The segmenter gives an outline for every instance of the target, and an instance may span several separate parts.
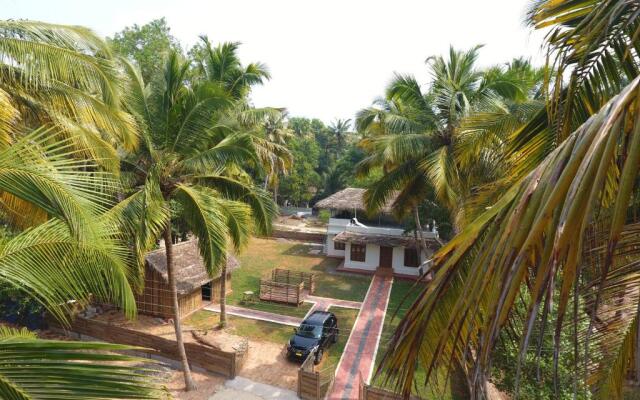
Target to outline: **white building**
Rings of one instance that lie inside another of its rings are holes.
[[[390,216],[390,210],[388,206],[384,208],[382,213],[373,218],[366,216],[363,199],[364,189],[347,188],[315,204],[316,208],[329,210],[331,214],[329,221],[324,248],[325,255],[343,258],[344,262],[340,269],[371,273],[378,272],[400,276],[415,277],[421,276],[432,255],[441,245],[437,230],[422,232],[427,245],[426,252],[419,261],[415,231],[408,232],[401,228]]]

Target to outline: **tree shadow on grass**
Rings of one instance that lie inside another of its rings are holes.
[[[294,245],[287,247],[288,248],[280,253],[280,254],[289,256],[306,257],[314,258],[323,257],[322,250],[322,245],[315,246],[311,246],[306,244],[294,244]],[[316,253],[311,251],[319,251]]]
[[[321,262],[311,267],[310,270],[314,272],[323,273],[331,273],[329,274],[335,273],[335,270],[340,263],[340,260],[332,258],[325,258]]]

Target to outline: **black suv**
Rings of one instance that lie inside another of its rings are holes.
[[[316,311],[310,315],[301,323],[300,327],[295,329],[295,334],[292,336],[287,345],[287,353],[288,357],[300,360],[305,360],[309,355],[309,353],[315,351],[315,357],[314,361],[317,365],[322,359],[324,350],[331,344],[337,342],[339,333],[336,316],[332,312]]]

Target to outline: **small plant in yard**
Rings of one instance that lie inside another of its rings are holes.
[[[328,223],[330,218],[330,211],[328,210],[322,209],[324,210],[320,210],[318,215],[318,219],[324,223]]]

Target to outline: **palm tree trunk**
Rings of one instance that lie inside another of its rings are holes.
[[[273,189],[274,193],[274,202],[277,206],[278,202],[278,185],[276,184]]]
[[[163,234],[165,245],[168,281],[170,287],[173,306],[174,322],[174,327],[178,350],[178,354],[181,362],[183,371],[186,391],[190,391],[196,389],[196,387],[192,377],[186,354],[182,333],[181,324],[179,313],[179,307],[177,289],[175,278],[174,264],[173,259],[173,247],[171,231],[171,223],[169,220]]]
[[[420,219],[418,207],[416,205],[413,209],[414,219],[416,227],[416,231],[418,238],[418,244],[420,259],[420,263],[422,260],[422,255],[427,256],[426,251],[426,244],[425,242]]]
[[[224,328],[227,322],[226,313],[226,290],[227,270],[226,261],[222,266],[221,270],[220,283],[220,314],[219,327]]]

